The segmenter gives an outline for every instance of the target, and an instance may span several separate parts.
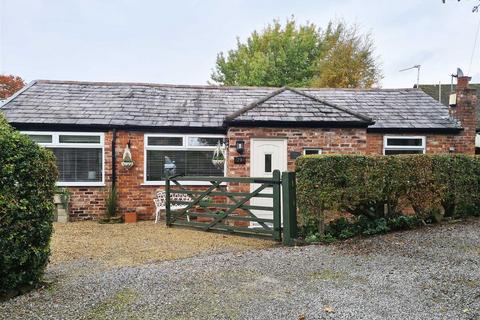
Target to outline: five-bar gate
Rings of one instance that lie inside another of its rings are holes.
[[[166,198],[166,226],[185,226],[197,228],[207,231],[213,231],[232,232],[247,235],[253,235],[272,238],[278,241],[282,240],[284,244],[291,245],[297,233],[295,187],[295,173],[274,170],[272,178],[238,177],[218,177],[184,176],[179,175],[167,177],[165,186]],[[171,196],[172,192],[190,195],[191,201],[176,201]],[[271,205],[253,205],[249,202],[254,198],[268,198]],[[201,189],[191,186],[181,185],[187,181],[205,182],[208,186]],[[261,218],[257,217],[258,212],[271,212],[271,218],[266,218],[264,213]],[[183,209],[171,210],[171,204],[181,205]],[[256,187],[249,192],[233,191],[234,190],[249,190],[252,183]],[[242,185],[248,185],[248,188],[241,188]]]

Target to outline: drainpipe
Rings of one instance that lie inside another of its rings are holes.
[[[113,128],[112,133],[112,176],[112,187],[111,185],[112,190],[115,188],[116,184],[116,133],[117,133],[115,128]]]

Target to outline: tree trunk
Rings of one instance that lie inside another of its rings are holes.
[[[319,214],[317,214],[318,218],[318,232],[322,238],[325,234],[325,217],[324,210],[319,210]]]

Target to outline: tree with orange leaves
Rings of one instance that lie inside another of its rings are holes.
[[[0,75],[0,100],[4,100],[6,99],[25,86],[25,82],[21,77],[12,75]]]

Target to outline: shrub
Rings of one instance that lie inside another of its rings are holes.
[[[318,231],[311,229],[303,229],[302,232],[305,236],[305,241],[308,243],[316,243],[320,242],[327,243],[333,242],[339,239],[346,239],[357,236],[366,236],[386,233],[391,231],[411,229],[422,224],[421,220],[414,216],[406,216],[402,215],[397,217],[383,218],[379,218],[375,219],[361,215],[352,219],[340,218],[329,223],[325,228],[325,232],[322,236]]]
[[[434,220],[444,212],[447,216],[478,215],[480,207],[480,162],[478,158],[465,155],[409,155],[387,156],[337,155],[321,155],[319,156],[305,156],[297,159],[297,188],[298,210],[305,235],[318,233],[320,238],[326,235],[344,238],[360,234],[366,235],[386,232],[416,226],[421,220],[430,219]],[[331,211],[344,212],[354,216],[349,220],[341,219],[324,226],[325,213]],[[412,218],[404,216],[404,211],[410,207],[415,211]]]
[[[53,201],[57,171],[53,154],[49,151],[40,147],[26,136],[14,130],[0,114],[0,253],[0,296],[9,295],[33,286],[38,282],[48,261],[49,253],[49,241],[52,233]]]
[[[461,155],[450,156],[446,155],[433,156],[434,168],[434,173],[435,177],[444,188],[441,197],[441,203],[445,211],[445,216],[463,216],[478,213],[479,203],[479,183],[480,165],[479,158],[472,158],[471,156]]]
[[[106,216],[110,218],[115,216],[117,211],[118,201],[118,193],[116,187],[112,187],[114,188],[111,188],[108,194],[108,196],[106,200]]]

